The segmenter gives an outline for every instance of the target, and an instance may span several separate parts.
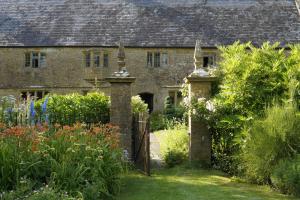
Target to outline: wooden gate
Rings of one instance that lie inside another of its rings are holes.
[[[139,114],[138,116],[134,116],[133,119],[133,149],[133,156],[134,162],[137,168],[143,171],[146,175],[150,176],[150,127],[149,114]]]

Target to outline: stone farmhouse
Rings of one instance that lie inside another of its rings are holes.
[[[127,68],[131,75],[137,78],[133,86],[133,94],[140,94],[150,105],[151,110],[162,110],[165,97],[170,96],[175,104],[181,97],[179,90],[184,78],[194,70],[193,57],[195,43],[197,39],[201,39],[204,53],[203,60],[203,66],[216,65],[219,59],[218,45],[228,45],[238,40],[245,42],[251,41],[255,45],[260,45],[265,41],[275,42],[279,41],[283,47],[300,42],[300,13],[298,0],[0,0],[0,96],[10,94],[25,97],[29,95],[40,98],[49,93],[57,93],[61,94],[77,92],[84,94],[97,88],[105,93],[110,94],[110,84],[103,80],[118,70],[117,57],[118,50],[117,45],[121,38],[125,46]]]

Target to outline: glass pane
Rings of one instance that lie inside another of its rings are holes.
[[[159,53],[155,53],[154,56],[154,67],[160,67],[160,53],[158,52]]]
[[[31,57],[30,54],[31,53],[25,53],[25,67],[30,67],[30,58],[31,60],[30,56]]]
[[[103,58],[103,65],[104,67],[108,67],[109,65],[109,58],[107,53],[104,53]]]
[[[88,51],[85,55],[85,63],[86,67],[90,67],[91,63],[91,53],[89,52]]]
[[[147,55],[147,66],[152,67],[152,58],[153,60],[152,56],[153,58],[152,54],[153,56],[152,52],[148,52]]]
[[[38,68],[39,66],[39,54],[34,52],[32,54],[32,67],[34,68]]]
[[[46,54],[45,53],[41,53],[40,56],[40,65],[41,67],[45,67],[46,65]]]
[[[167,53],[163,53],[162,56],[162,65],[165,65],[163,66],[168,65],[168,54]]]
[[[98,54],[94,54],[94,66],[96,67],[100,67],[100,55]]]

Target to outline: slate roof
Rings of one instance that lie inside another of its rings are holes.
[[[209,47],[230,44],[237,40],[244,42],[251,41],[257,45],[265,41],[279,41],[284,45],[288,43],[300,43],[300,13],[296,6],[295,0],[0,0],[0,46],[115,46],[121,37],[126,46],[139,47],[194,47],[196,39],[201,38],[203,46]]]

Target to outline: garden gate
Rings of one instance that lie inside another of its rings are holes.
[[[148,113],[144,113],[136,116],[133,116],[133,136],[132,140],[133,144],[132,143],[133,151],[133,157],[136,167],[141,170],[150,177],[150,126],[149,115]]]

